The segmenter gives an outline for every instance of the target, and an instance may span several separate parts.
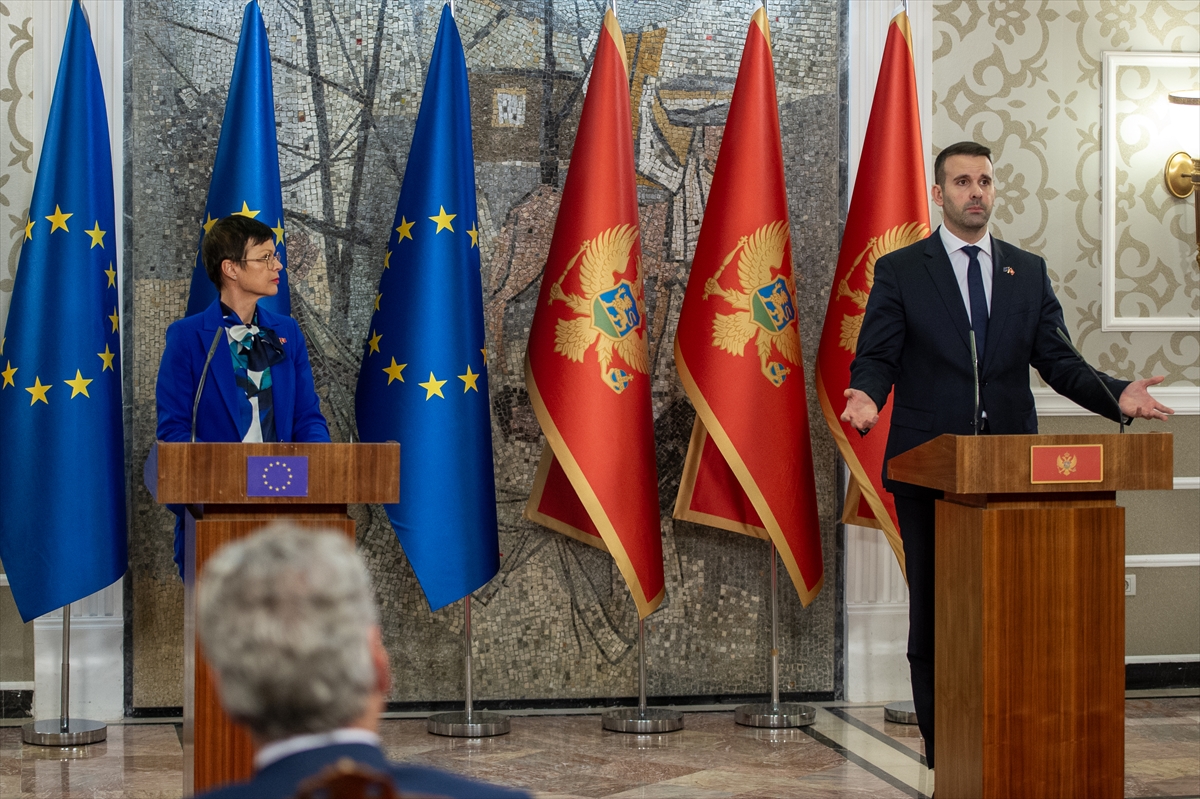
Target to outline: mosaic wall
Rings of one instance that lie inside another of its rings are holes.
[[[937,0],[934,4],[933,149],[969,137],[993,147],[998,185],[993,233],[1045,257],[1070,330],[1089,362],[1124,380],[1165,374],[1167,385],[1196,385],[1200,380],[1200,333],[1180,331],[1103,331],[1101,219],[1102,122],[1101,103],[1102,54],[1106,51],[1200,52],[1200,6],[1193,0],[1051,0],[981,3],[960,0]],[[1125,80],[1126,102],[1142,117],[1122,124],[1117,157],[1145,168],[1118,170],[1115,191],[1118,220],[1116,316],[1196,317],[1200,311],[1200,276],[1195,267],[1195,226],[1192,204],[1169,196],[1161,174],[1170,149],[1151,157],[1142,151],[1153,142],[1138,131],[1164,125],[1167,90],[1194,87],[1196,71],[1190,70],[1190,84],[1169,87],[1157,79],[1147,85]],[[1189,69],[1173,77],[1189,80]]]
[[[501,573],[477,595],[473,623],[477,698],[536,699],[629,696],[636,692],[636,610],[609,556],[520,519],[544,442],[522,381],[524,349],[604,4],[522,0],[461,0],[456,5],[471,81],[502,558]],[[768,550],[763,542],[670,519],[693,416],[675,372],[672,341],[752,4],[701,0],[631,0],[618,6],[632,72],[630,95],[636,148],[667,585],[666,601],[647,623],[650,695],[764,693],[769,687],[770,628]],[[347,440],[354,426],[352,393],[441,4],[376,0],[261,0],[272,51],[294,314],[307,335],[319,391],[336,440]],[[182,315],[243,7],[241,0],[143,0],[126,4],[128,283],[133,288],[132,351],[133,458],[140,465],[153,439],[155,378],[166,326]],[[774,4],[771,11],[806,365],[809,376],[836,255],[840,182],[839,0]],[[460,698],[462,613],[458,604],[432,614],[380,508],[356,508],[360,543],[374,577],[396,678],[392,700],[420,702]],[[138,486],[131,520],[132,706],[146,708],[181,705],[182,591],[171,560],[171,518]],[[783,690],[833,693],[839,657],[836,637],[835,453],[813,400],[813,426],[827,577],[823,594],[804,610],[786,580],[780,585]]]

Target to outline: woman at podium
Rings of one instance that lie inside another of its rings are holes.
[[[158,440],[169,442],[329,442],[331,437],[316,394],[305,340],[295,319],[257,307],[260,299],[278,294],[281,265],[276,253],[274,231],[262,222],[234,214],[217,221],[204,236],[200,251],[207,274],[217,289],[218,299],[202,312],[177,321],[168,328],[156,386]],[[183,507],[170,506],[177,516],[174,547],[175,561],[183,575]]]

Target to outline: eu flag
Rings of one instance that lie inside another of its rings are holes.
[[[474,172],[467,74],[463,48],[453,17],[444,6],[386,255],[356,390],[357,421],[362,441],[400,441],[403,461],[400,504],[387,506],[388,515],[433,611],[466,596],[489,581],[499,569],[499,555]]]
[[[257,0],[251,0],[246,6],[204,213],[200,221],[200,242],[216,220],[235,213],[257,219],[273,229],[278,256],[282,264],[278,294],[260,300],[261,306],[274,313],[290,316],[286,247],[284,243],[284,216],[275,121],[271,63],[266,29]],[[200,313],[217,299],[217,293],[205,270],[198,245],[186,314]]]
[[[108,123],[100,75],[87,21],[78,0],[72,4],[4,335],[0,343],[0,545],[0,553],[20,615],[27,621],[94,593],[120,578],[127,568],[125,478],[121,398],[120,321],[117,281],[113,182]]]

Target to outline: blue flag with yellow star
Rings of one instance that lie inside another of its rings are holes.
[[[122,576],[127,567],[124,441],[122,421],[120,346],[113,182],[108,123],[102,85],[87,21],[78,0],[72,5],[16,275],[10,309],[0,347],[0,553],[20,615],[27,621],[99,591]]]
[[[379,285],[356,391],[357,424],[363,441],[400,441],[402,468],[400,503],[385,508],[433,611],[462,598],[487,583],[500,568],[487,374],[470,107],[464,50],[453,18],[444,6],[433,52]]]
[[[200,243],[214,222],[233,213],[255,218],[274,230],[278,257],[282,264],[278,294],[260,299],[260,306],[280,315],[290,315],[286,248],[284,242],[284,221],[270,55],[266,29],[257,0],[251,0],[246,6],[204,213],[200,220]],[[203,311],[217,299],[217,292],[205,269],[198,246],[186,312],[189,316]]]

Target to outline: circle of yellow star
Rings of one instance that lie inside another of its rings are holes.
[[[380,308],[380,302],[382,297],[382,293],[378,293],[375,298],[374,305],[374,310],[379,312]]]
[[[94,380],[82,378],[80,370],[77,369],[75,379],[63,381],[67,384],[71,386],[73,390],[71,396],[73,398],[81,393],[86,397],[90,398],[86,387]]]
[[[401,382],[405,382],[401,372],[408,364],[398,364],[393,356],[389,367],[384,367],[382,371],[388,374],[388,386],[395,380],[399,380]]]
[[[0,386],[2,388],[9,386],[15,386],[13,378],[18,368],[12,367],[10,360],[7,363],[6,369],[0,372],[0,374],[3,378],[3,382]]]
[[[477,228],[475,223],[473,223],[472,228],[466,231],[471,237],[472,247],[478,247],[478,240],[479,232]]]
[[[284,234],[284,229],[282,223],[282,221],[277,219],[277,223],[275,227],[271,228],[276,238],[276,244],[277,246],[283,242]]]
[[[450,232],[454,232],[451,222],[458,214],[447,214],[443,206],[439,206],[439,215],[427,217],[437,224],[435,235],[444,229],[448,229]]]
[[[104,270],[104,272],[108,277],[108,282],[107,287],[115,287],[115,279],[116,273],[113,268],[113,264],[111,262],[108,269]]]
[[[477,381],[480,375],[473,372],[470,365],[468,364],[466,375],[458,375],[459,379],[464,381],[464,394],[469,390],[474,390],[478,393]]]
[[[379,343],[382,337],[382,335],[375,331],[373,331],[373,335],[369,341],[369,352],[374,353],[379,353]]]
[[[431,370],[428,382],[419,383],[418,385],[427,390],[426,400],[429,400],[435,394],[440,397],[445,398],[441,390],[442,386],[448,381],[444,380],[437,380]]]
[[[244,216],[250,218],[254,218],[261,212],[258,210],[253,210],[249,209],[247,203],[243,201],[242,209],[234,214]]]
[[[102,371],[107,370],[113,370],[113,361],[115,357],[115,353],[111,352],[109,345],[106,343],[105,352],[96,354],[103,360]]]
[[[112,314],[108,318],[112,323],[112,332],[117,332],[118,328],[119,317],[118,312],[116,307],[114,305],[114,310]]]
[[[59,229],[69,232],[66,222],[73,214],[71,213],[63,213],[56,203],[55,214],[44,217],[52,223],[51,233]]]
[[[33,406],[36,402],[40,401],[48,405],[48,401],[46,397],[46,393],[52,386],[52,384],[41,384],[39,376],[35,376],[35,382],[34,386],[25,388],[32,396],[30,405]]]
[[[390,258],[392,254],[392,250],[388,249],[385,254],[384,264],[384,268],[386,269],[390,268]]]
[[[85,230],[85,233],[91,237],[91,244],[89,249],[93,248],[98,245],[103,248],[103,238],[107,231],[100,230],[99,225],[97,220],[92,230]]]
[[[213,218],[211,214],[207,214],[207,221],[201,224],[206,234],[210,231],[212,227],[219,220]]]
[[[24,236],[26,240],[32,240],[31,232],[36,220],[29,219],[26,224],[25,229],[25,236]]]
[[[415,222],[408,222],[403,214],[400,226],[395,229],[398,234],[397,243],[405,239],[413,240],[411,230]]]

